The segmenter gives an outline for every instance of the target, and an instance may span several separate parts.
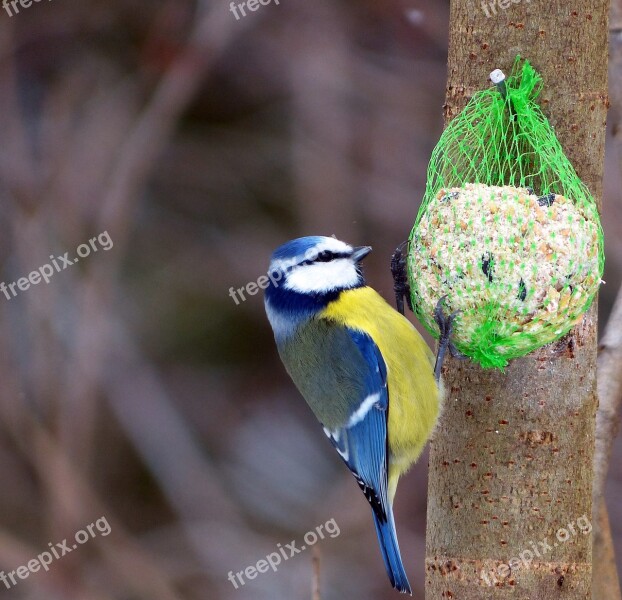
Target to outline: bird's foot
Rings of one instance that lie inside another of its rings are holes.
[[[391,270],[394,282],[394,290],[397,310],[404,316],[404,297],[409,308],[414,313],[412,304],[411,295],[406,269],[406,258],[403,253],[403,249],[409,245],[407,240],[397,247],[392,256],[391,263]]]
[[[447,316],[444,312],[443,305],[447,297],[446,295],[439,299],[434,312],[434,318],[439,328],[440,334],[436,361],[434,371],[436,380],[439,381],[442,367],[447,350],[452,357],[462,360],[468,357],[459,352],[451,340],[451,336],[453,332],[453,324],[460,311],[456,311]]]

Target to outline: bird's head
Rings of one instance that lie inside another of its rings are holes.
[[[266,307],[270,321],[278,337],[278,331],[290,331],[293,322],[303,319],[324,308],[328,302],[337,298],[342,291],[361,287],[365,285],[360,263],[371,250],[369,246],[355,247],[332,237],[310,236],[291,240],[275,250],[272,256],[268,273],[270,282],[266,292]]]
[[[285,289],[301,294],[321,295],[359,287],[365,284],[360,263],[371,250],[369,246],[355,247],[332,237],[310,236],[291,240],[276,249],[272,256],[269,271],[274,278],[279,278],[278,284]]]

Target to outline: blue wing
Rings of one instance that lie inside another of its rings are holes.
[[[393,587],[404,593],[412,593],[402,561],[398,544],[392,509],[388,499],[387,487],[388,471],[387,420],[389,409],[386,366],[378,348],[371,338],[364,333],[346,329],[361,354],[368,367],[365,371],[362,400],[352,411],[345,426],[325,431],[353,474],[371,506],[382,555],[388,575]]]
[[[363,391],[359,403],[355,405],[345,426],[330,430],[325,427],[325,432],[355,477],[375,513],[380,519],[385,520],[388,507],[387,492],[388,463],[387,444],[387,422],[388,408],[387,373],[384,361],[377,346],[367,334],[347,329],[348,334],[360,352],[367,366],[362,387]]]
[[[411,592],[400,554],[392,511],[388,496],[388,465],[387,422],[389,407],[386,365],[378,348],[369,335],[323,319],[312,319],[289,341],[279,344],[279,353],[289,373],[316,416],[324,426],[324,430],[357,481],[371,506],[382,555],[392,586],[403,592]]]

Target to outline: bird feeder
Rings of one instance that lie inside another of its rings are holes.
[[[486,367],[504,368],[510,359],[520,357],[563,336],[575,325],[590,306],[601,282],[604,262],[602,229],[595,201],[565,155],[553,129],[535,101],[541,90],[541,78],[529,63],[518,57],[508,81],[500,70],[490,74],[494,86],[476,93],[461,113],[449,123],[431,157],[425,195],[410,237],[407,267],[413,307],[420,320],[433,335],[439,336],[433,313],[439,299],[444,296],[446,311],[457,312],[452,340],[459,351]]]

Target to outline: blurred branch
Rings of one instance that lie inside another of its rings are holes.
[[[593,547],[593,579],[592,600],[620,600],[621,596],[620,584],[616,562],[615,553],[608,513],[604,498],[601,498],[598,505],[599,513],[593,517],[594,542]]]
[[[130,536],[114,516],[110,507],[105,505],[96,495],[94,491],[82,478],[53,439],[44,429],[33,422],[31,439],[38,451],[34,455],[36,459],[35,466],[42,482],[49,488],[51,496],[58,495],[63,499],[58,503],[67,513],[66,521],[79,529],[95,517],[105,516],[115,534],[110,538],[98,536],[92,540],[101,548],[104,557],[125,580],[128,587],[140,596],[157,600],[180,600],[160,566],[156,564]]]
[[[592,520],[593,524],[593,600],[618,600],[622,597],[617,569],[609,519],[604,497],[605,485],[613,443],[619,428],[619,418],[618,413],[622,397],[622,286],[621,286],[599,347],[599,353],[597,365],[597,385],[599,400],[599,405],[596,417]]]
[[[199,557],[206,557],[202,547],[206,541],[197,535],[192,523],[206,517],[207,510],[230,524],[239,523],[241,518],[219,485],[220,477],[203,452],[190,427],[179,413],[168,396],[153,368],[143,360],[120,326],[117,330],[117,346],[121,351],[108,384],[107,396],[112,409],[128,437],[139,453],[178,516],[188,538],[198,552]],[[194,485],[188,486],[189,480]]]
[[[139,198],[141,189],[175,128],[179,119],[194,97],[207,71],[215,62],[233,39],[242,33],[252,20],[237,22],[221,4],[201,2],[196,17],[196,25],[190,35],[187,43],[162,77],[152,97],[128,135],[126,141],[119,150],[117,162],[111,177],[108,190],[103,199],[99,222],[99,230],[113,229],[117,243],[124,246],[130,228],[132,212]]]
[[[622,285],[619,290],[603,336],[599,346],[599,351],[597,367],[599,407],[596,417],[596,444],[594,462],[594,474],[593,493],[594,509],[598,514],[600,501],[603,497],[605,484],[613,442],[618,432],[619,426],[619,418],[618,414],[622,398]]]
[[[596,418],[593,494],[593,600],[618,600],[622,597],[609,518],[604,496],[606,480],[613,443],[619,428],[619,410],[622,399],[622,285],[619,290],[600,345],[597,367],[597,383],[599,406]],[[610,27],[609,94],[611,105],[610,117],[613,122],[613,133],[618,152],[618,157],[622,156],[622,0],[611,0],[610,15]]]
[[[35,164],[30,146],[16,82],[16,68],[14,50],[14,29],[9,19],[0,19],[0,87],[3,91],[0,95],[0,129],[3,133],[3,143],[0,147],[0,173],[4,185],[9,191],[12,198],[16,200],[16,205],[22,209],[28,207],[32,209],[35,204],[35,186],[37,178]]]
[[[312,600],[321,600],[320,585],[320,568],[321,564],[319,547],[314,545],[312,556],[313,575],[312,592]]]

